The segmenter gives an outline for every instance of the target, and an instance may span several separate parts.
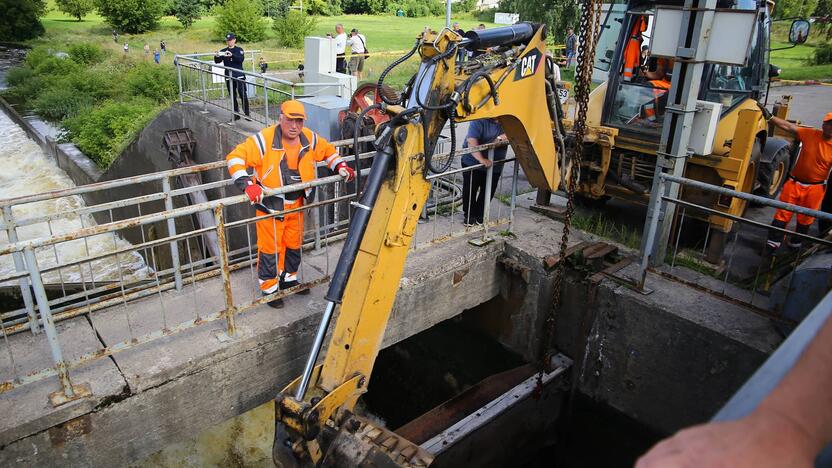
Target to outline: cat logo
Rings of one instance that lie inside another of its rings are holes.
[[[535,48],[522,57],[520,58],[520,62],[516,69],[515,77],[515,81],[530,77],[536,73],[543,61],[542,54],[539,49]]]

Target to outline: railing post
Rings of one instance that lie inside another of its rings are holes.
[[[234,337],[236,330],[234,319],[236,308],[234,304],[231,286],[229,263],[224,222],[223,205],[221,204],[214,208],[214,212],[217,234],[218,248],[220,255],[221,271],[226,302],[225,315],[226,316],[227,328],[226,332],[228,337]]]
[[[170,244],[172,263],[172,267],[174,272],[175,286],[177,291],[182,291],[182,276],[180,268],[180,261],[178,245],[176,240],[172,240]],[[162,177],[162,186],[165,197],[165,210],[170,213],[174,208],[171,194],[171,189],[170,176]],[[169,217],[166,222],[167,222],[168,235],[170,237],[177,235],[174,218]]]
[[[269,120],[269,101],[268,94],[267,81],[265,77],[263,79],[263,88],[265,111],[264,109],[265,121],[265,125],[269,125],[270,121]]]
[[[181,69],[181,64],[179,63],[178,56],[174,57],[174,62],[176,66],[177,72],[177,76],[179,91],[179,99],[180,103],[184,103],[184,93],[182,80]]]
[[[29,319],[30,329],[33,334],[39,334],[40,330],[38,323],[37,314],[34,308],[34,303],[28,279],[24,277],[17,280],[20,286],[21,294]],[[4,206],[2,212],[2,218],[3,222],[6,227],[8,240],[11,245],[19,241],[18,237],[11,206]],[[12,255],[16,271],[21,272],[26,270],[23,254],[19,251],[15,251]]]
[[[43,320],[43,325],[62,390],[50,394],[49,398],[53,406],[58,406],[77,399],[90,395],[90,388],[88,384],[84,384],[73,386],[70,379],[67,365],[63,358],[59,340],[42,280],[34,251],[31,247],[26,247],[24,253],[27,270],[30,276],[38,306]]]
[[[646,227],[641,247],[641,254],[639,274],[639,281],[638,288],[644,292],[645,288],[647,270],[651,262],[651,257],[656,239],[659,222],[659,219],[662,215],[663,208],[664,203],[663,199],[666,181],[663,173],[657,173],[653,183],[653,187],[647,213]]]
[[[290,86],[290,90],[291,94],[290,93],[291,100],[294,100],[295,98],[295,85],[293,82]]]
[[[509,231],[509,232],[513,232],[513,226],[515,218],[516,199],[517,195],[517,189],[519,170],[519,160],[515,159],[513,165],[513,172],[510,199]]]
[[[199,71],[200,69],[200,75],[201,87],[203,103],[203,113],[207,113],[208,98],[207,97],[207,89],[205,79],[206,71],[204,65],[200,64]],[[207,70],[210,71],[210,68]]]

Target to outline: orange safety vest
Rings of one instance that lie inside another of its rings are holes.
[[[625,48],[623,58],[623,70],[622,74],[624,81],[632,81],[641,63],[641,46],[643,41],[642,34],[647,28],[647,21],[645,16],[639,16],[634,24]]]
[[[279,124],[261,130],[236,147],[226,158],[228,169],[236,184],[243,190],[251,179],[246,170],[247,166],[253,168],[257,182],[264,187],[273,189],[298,183],[313,181],[316,177],[316,162],[325,161],[331,171],[343,160],[337,153],[337,149],[310,129],[303,128],[299,137],[301,147],[296,158],[288,156],[283,146],[281,130]],[[313,198],[314,188],[265,197],[263,204],[267,208],[278,211],[283,210],[285,202],[294,202],[301,198]]]

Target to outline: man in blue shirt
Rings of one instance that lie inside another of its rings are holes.
[[[242,102],[244,114],[249,117],[249,104],[247,96],[246,81],[246,77],[243,71],[243,62],[245,57],[244,50],[240,47],[236,47],[236,35],[229,32],[226,36],[227,47],[219,50],[215,55],[214,60],[215,63],[222,63],[225,67],[226,84],[232,101],[235,114],[233,120],[239,120],[239,108],[237,100],[239,98]],[[232,71],[232,69],[241,71]]]
[[[462,167],[469,167],[481,164],[485,166],[463,173],[463,200],[464,224],[471,225],[478,223],[483,223],[483,218],[486,196],[493,197],[497,187],[502,170],[503,164],[499,163],[494,165],[493,170],[491,187],[486,191],[486,182],[487,168],[492,166],[492,162],[487,158],[487,151],[476,151],[462,156]],[[462,148],[473,147],[490,143],[506,140],[506,136],[502,128],[496,119],[482,119],[471,122]],[[493,161],[501,161],[505,159],[508,146],[503,146],[494,149]]]

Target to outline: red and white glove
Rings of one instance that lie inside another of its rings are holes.
[[[264,195],[261,185],[251,182],[245,187],[245,194],[249,197],[251,205],[262,203]]]
[[[351,182],[355,177],[355,171],[351,168],[344,162],[340,162],[335,168],[338,174],[345,178],[345,182]]]

